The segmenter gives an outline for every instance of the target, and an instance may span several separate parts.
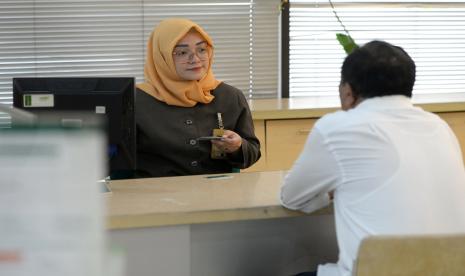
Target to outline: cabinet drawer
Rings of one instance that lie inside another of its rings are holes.
[[[317,119],[288,119],[284,120],[266,120],[266,141],[267,163],[267,170],[286,170],[290,168],[302,150],[310,131]]]

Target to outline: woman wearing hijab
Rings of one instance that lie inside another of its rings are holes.
[[[145,82],[138,84],[136,91],[137,159],[137,177],[153,177],[220,173],[224,173],[249,167],[260,158],[260,144],[254,133],[254,128],[250,110],[242,92],[238,89],[215,79],[211,68],[213,57],[213,42],[207,33],[197,24],[187,19],[173,18],[162,21],[153,31],[148,41],[145,67],[144,68]],[[210,138],[215,136],[220,138]]]

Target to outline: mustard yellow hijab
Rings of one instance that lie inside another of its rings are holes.
[[[208,103],[212,101],[214,97],[210,92],[218,86],[221,82],[215,79],[211,68],[213,57],[213,41],[205,31],[198,25],[190,20],[179,18],[172,18],[164,20],[153,30],[147,44],[147,50],[144,71],[145,82],[138,84],[137,87],[157,99],[171,105],[186,107],[191,107],[199,103]],[[173,59],[173,50],[178,41],[184,37],[191,29],[196,30],[206,41],[212,47],[212,53],[210,56],[210,64],[206,74],[200,81],[192,80],[184,80],[179,77],[176,71]]]

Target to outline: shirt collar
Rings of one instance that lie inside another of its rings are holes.
[[[385,96],[369,98],[364,100],[355,107],[355,109],[375,109],[379,110],[386,109],[395,109],[412,107],[413,105],[410,98],[406,96],[402,95],[388,95],[390,96]]]

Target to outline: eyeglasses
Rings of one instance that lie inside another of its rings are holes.
[[[202,61],[209,59],[209,55],[210,55],[208,46],[200,46],[202,47],[197,47],[194,52],[189,49],[185,49],[183,48],[174,50],[173,52],[173,56],[176,61],[181,62],[188,62],[194,59],[194,56],[196,56]]]

